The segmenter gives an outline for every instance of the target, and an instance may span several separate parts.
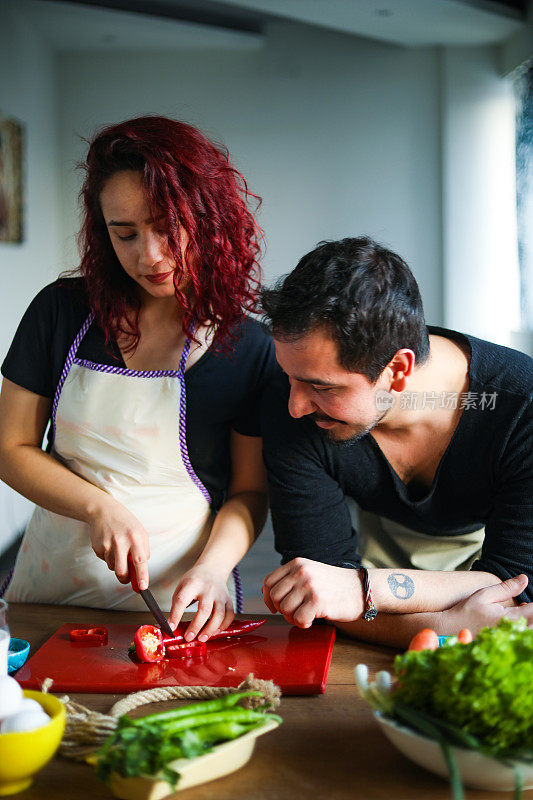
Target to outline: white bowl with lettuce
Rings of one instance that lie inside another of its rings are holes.
[[[523,619],[516,622],[502,620],[497,628],[484,628],[470,644],[462,644],[453,636],[436,650],[409,651],[395,658],[396,681],[386,672],[377,673],[374,682],[369,683],[367,665],[358,665],[355,670],[356,683],[362,696],[373,707],[376,719],[387,738],[409,759],[432,772],[450,779],[454,800],[463,798],[462,784],[479,789],[515,792],[515,798],[520,798],[522,789],[533,788],[533,632]]]

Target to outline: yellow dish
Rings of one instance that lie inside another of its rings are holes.
[[[49,723],[32,731],[19,732],[0,734],[0,796],[10,795],[23,791],[31,785],[34,775],[51,760],[61,741],[64,731],[66,714],[64,706],[55,696],[36,691],[24,690],[24,696],[37,701],[51,718]]]
[[[204,755],[191,759],[179,759],[169,762],[169,766],[179,772],[181,777],[173,790],[165,780],[141,776],[130,778],[124,778],[113,774],[111,785],[113,793],[121,800],[162,800],[175,792],[222,777],[239,769],[246,764],[252,755],[256,738],[278,727],[278,722],[271,720],[260,727],[234,740],[218,745]]]

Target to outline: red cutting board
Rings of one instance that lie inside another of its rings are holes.
[[[201,659],[174,659],[156,663],[137,663],[127,652],[138,626],[131,625],[108,624],[108,645],[75,644],[70,641],[69,631],[79,626],[73,623],[65,624],[55,632],[15,675],[22,688],[40,689],[44,678],[53,678],[52,691],[107,693],[125,693],[154,687],[203,685],[220,687],[238,685],[252,672],[256,678],[275,681],[285,695],[322,694],[325,690],[335,635],[335,628],[327,624],[316,624],[307,630],[268,621],[251,634],[214,641],[207,644],[207,654]]]

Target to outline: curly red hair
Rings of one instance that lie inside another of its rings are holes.
[[[99,325],[105,332],[107,342],[121,333],[130,336],[132,350],[138,344],[140,303],[136,284],[123,270],[113,249],[100,206],[100,194],[105,183],[114,174],[123,170],[139,170],[147,194],[153,218],[163,214],[166,219],[169,248],[177,266],[174,277],[176,299],[183,310],[183,331],[192,337],[194,325],[206,325],[214,330],[214,341],[227,351],[235,334],[235,326],[246,311],[255,311],[260,278],[259,261],[261,233],[248,206],[251,197],[260,205],[260,198],[250,192],[242,175],[232,166],[226,149],[213,143],[197,129],[185,123],[160,116],[144,116],[104,128],[90,142],[86,162],[81,165],[86,174],[80,194],[84,212],[83,224],[80,232],[81,272],[85,279],[91,308]],[[180,242],[180,227],[187,232],[189,239],[185,252],[186,270],[182,261]],[[188,292],[179,289],[185,272],[188,278]]]

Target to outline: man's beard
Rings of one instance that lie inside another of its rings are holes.
[[[343,438],[336,437],[331,430],[326,429],[316,426],[320,434],[327,442],[335,447],[340,448],[348,447],[368,434],[372,429],[376,427],[386,414],[388,410],[387,408],[380,416],[367,426],[358,428],[352,432],[350,436]],[[308,416],[312,421],[316,419],[335,422],[343,425],[348,428],[352,427],[346,422],[314,413]]]

